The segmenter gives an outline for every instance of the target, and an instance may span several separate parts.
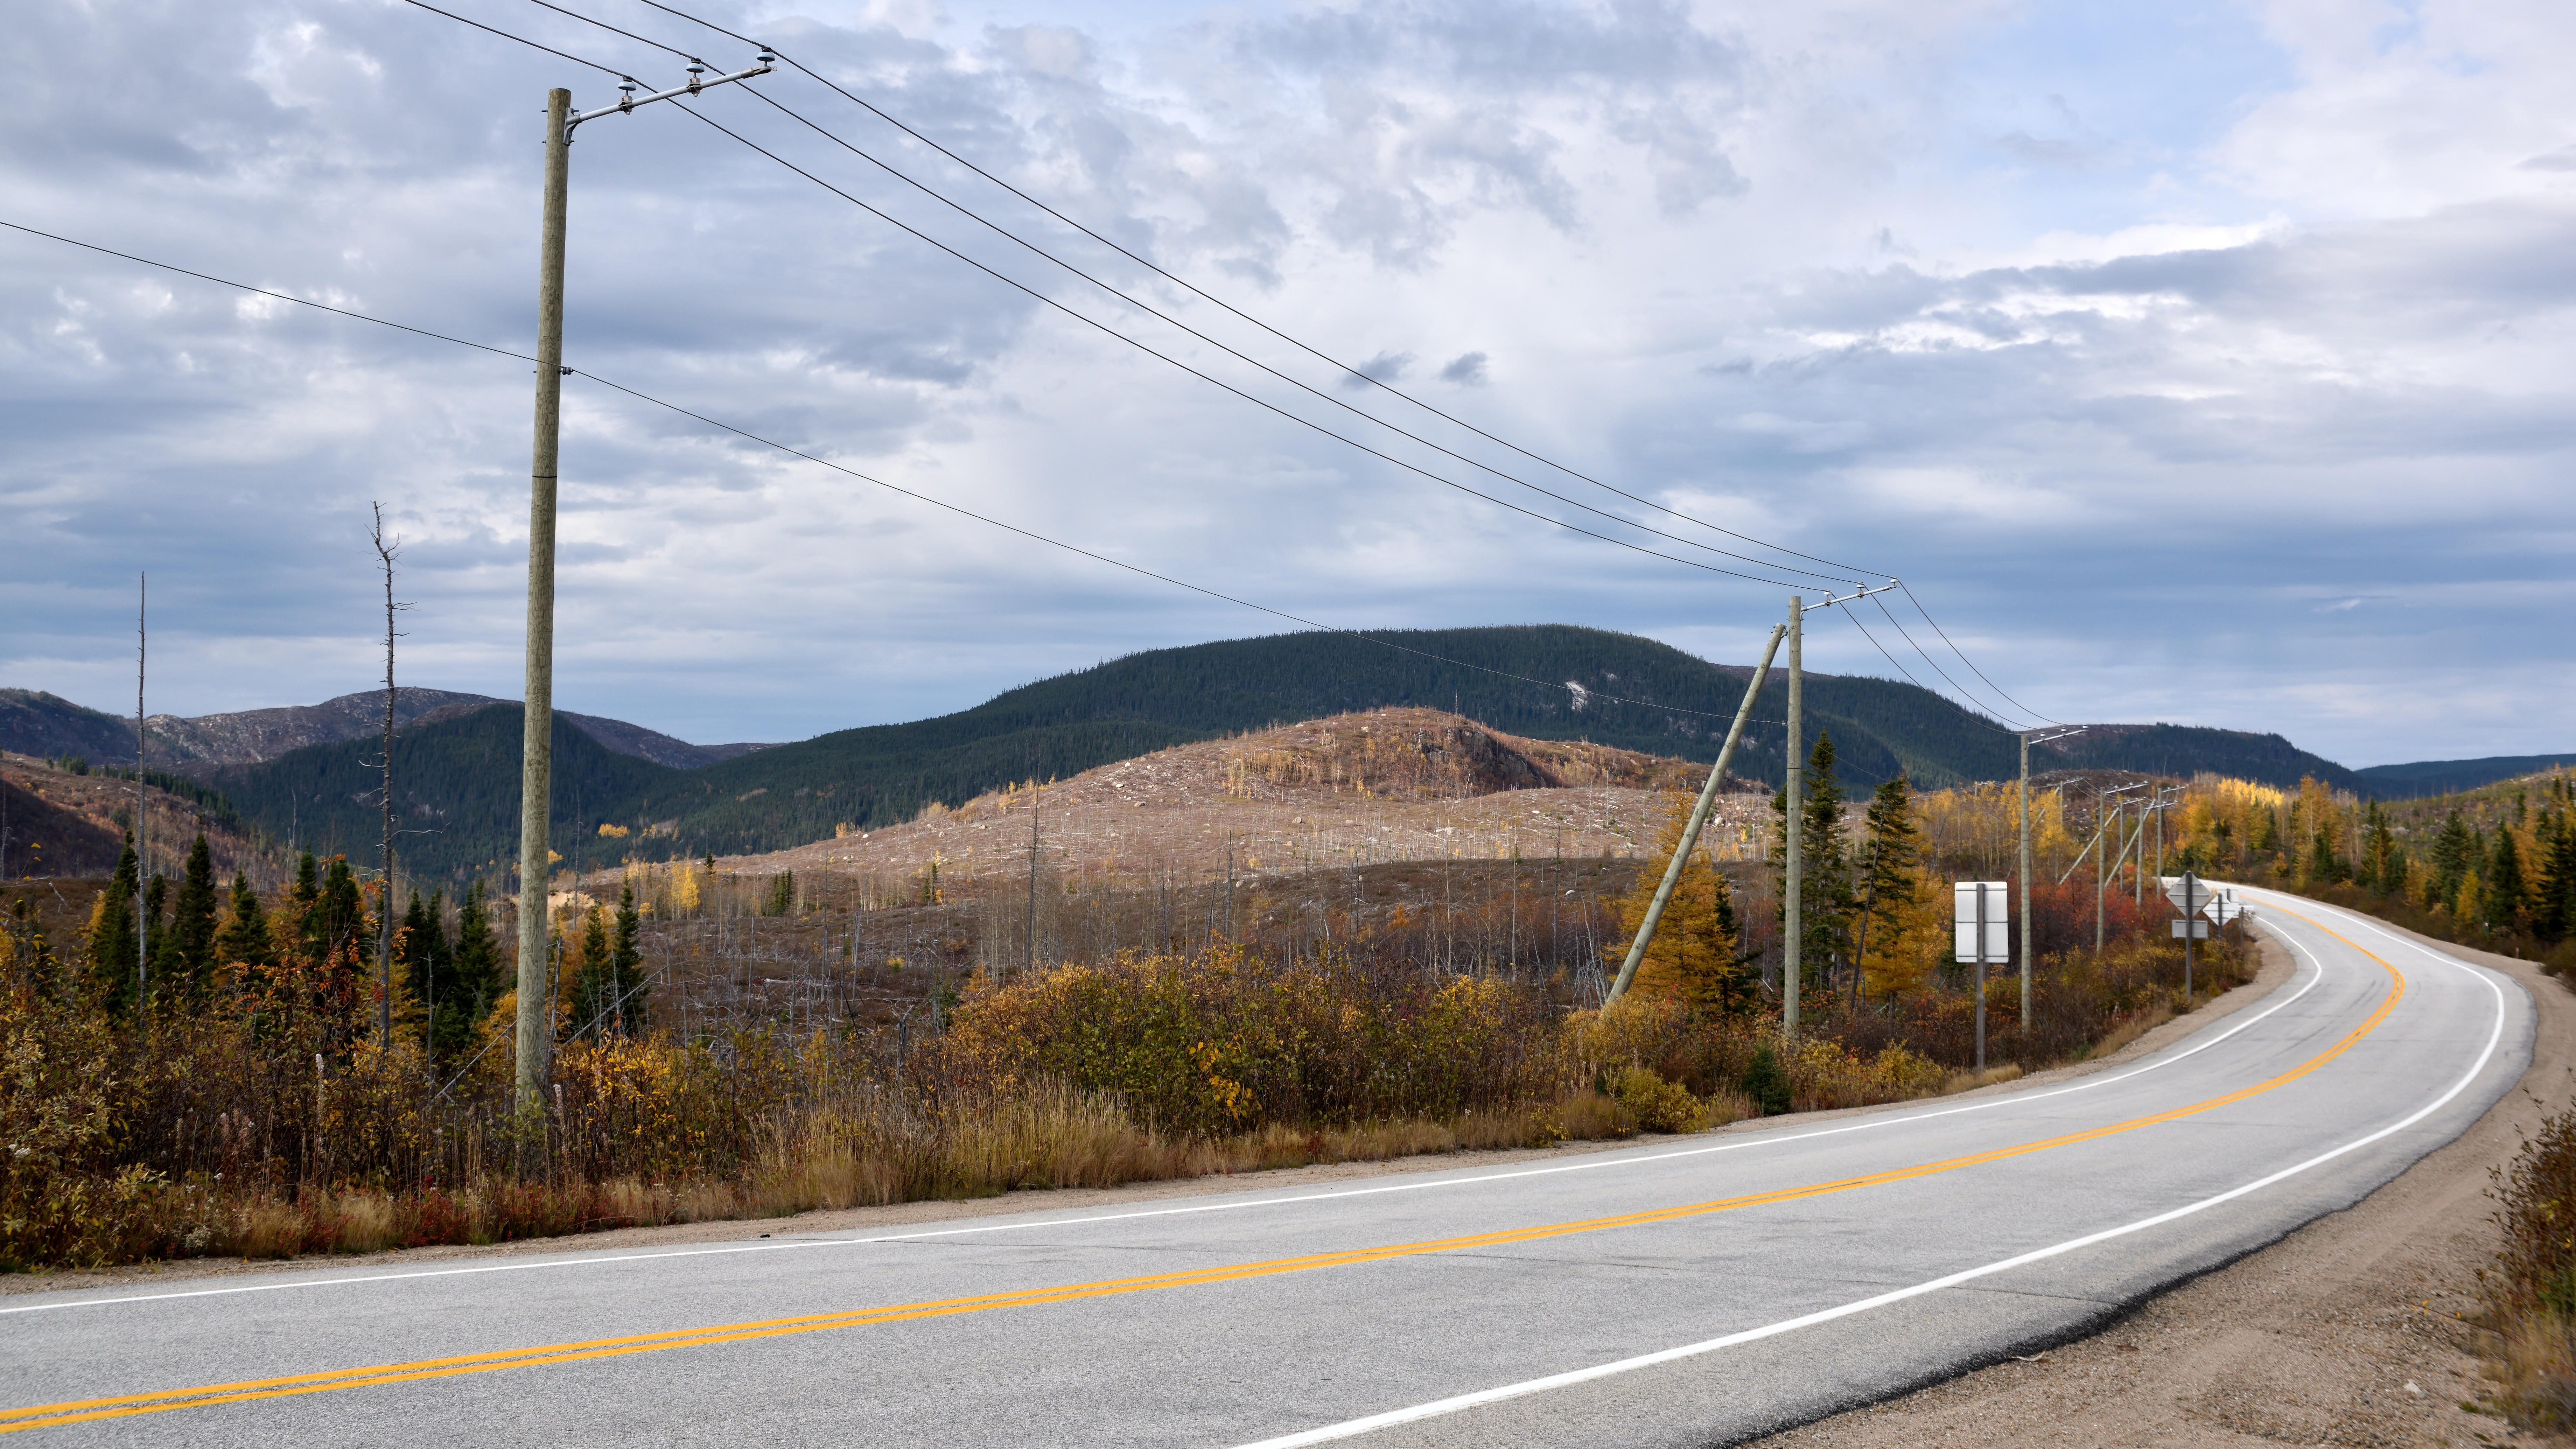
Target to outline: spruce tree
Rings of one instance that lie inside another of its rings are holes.
[[[2576,929],[2576,816],[2561,808],[2545,814],[2540,837],[2544,854],[2540,896],[2534,905],[2535,927],[2548,939],[2562,939]]]
[[[257,896],[243,872],[238,872],[231,888],[228,919],[214,941],[214,955],[219,962],[242,968],[246,980],[254,978],[261,967],[269,963],[272,953],[268,924]]]
[[[1855,956],[1865,956],[1868,941],[1875,936],[1884,945],[1898,930],[1898,915],[1915,890],[1920,851],[1917,827],[1912,819],[1910,786],[1902,776],[1884,782],[1874,793],[1865,820],[1865,839],[1861,850]]]
[[[567,963],[572,985],[570,996],[571,1010],[561,1026],[567,1041],[601,1028],[614,997],[611,988],[613,957],[605,911],[594,903],[584,918],[577,963]]]
[[[139,866],[129,833],[110,883],[95,905],[88,938],[87,963],[91,989],[105,1008],[113,1015],[123,1015],[136,1003],[139,939],[133,904],[139,885]]]
[[[498,949],[483,902],[483,885],[479,880],[471,883],[460,904],[458,928],[449,956],[450,971],[433,1024],[433,1045],[444,1060],[452,1060],[467,1044],[500,995],[501,970]]]
[[[1828,732],[1820,733],[1804,772],[1801,823],[1802,884],[1801,893],[1803,990],[1833,986],[1832,969],[1850,960],[1850,931],[1856,898],[1852,853],[1843,833],[1844,792],[1835,775],[1836,750]],[[1773,796],[1775,873],[1785,880],[1785,790]],[[1785,923],[1785,897],[1775,908],[1775,921]]]
[[[649,984],[641,964],[640,913],[631,883],[622,883],[611,966],[611,986],[617,1003],[614,1020],[618,1029],[628,1036],[642,1036],[649,1026]]]
[[[332,960],[368,934],[364,898],[345,856],[335,856],[323,876],[320,887],[304,922],[304,945],[309,959],[319,962]]]
[[[2452,810],[2428,850],[2433,886],[2437,899],[2445,903],[2453,902],[2465,873],[2474,861],[2475,843],[2469,827],[2456,810]]]
[[[169,1003],[192,1010],[204,1006],[211,990],[215,952],[217,895],[208,843],[201,832],[191,847],[161,951],[155,953],[155,969]]]
[[[169,892],[167,879],[156,873],[145,889],[141,927],[143,935],[143,954],[150,965],[142,986],[149,997],[158,998],[166,993],[166,974],[174,956],[165,918]]]
[[[2518,840],[2512,828],[2500,824],[2495,836],[2487,867],[2483,874],[2488,886],[2487,920],[2498,927],[2511,927],[2528,905]]]

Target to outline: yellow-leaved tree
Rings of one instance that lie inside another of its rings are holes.
[[[1710,1016],[1751,1012],[1759,1005],[1760,986],[1748,971],[1729,885],[1702,848],[1693,851],[1660,920],[1630,989],[1652,996],[1681,1001],[1697,1013]],[[1693,800],[1677,791],[1667,797],[1666,824],[1660,840],[1621,905],[1622,958],[1641,927],[1666,866],[1679,843]]]

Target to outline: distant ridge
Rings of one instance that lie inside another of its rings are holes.
[[[223,767],[260,763],[309,745],[374,738],[383,726],[384,692],[377,690],[346,694],[316,705],[278,707],[193,717],[162,714],[146,718],[151,766],[204,779]],[[87,708],[38,690],[0,689],[0,748],[37,757],[78,756],[104,765],[135,762],[132,719]],[[700,746],[620,720],[561,711],[557,714],[612,751],[680,769],[695,768],[769,747],[755,742]],[[394,690],[396,728],[434,723],[507,702],[483,695],[406,686]]]
[[[2417,798],[2475,789],[2483,785],[2557,769],[2576,769],[2576,751],[2552,755],[2513,756],[2451,761],[2428,761],[2368,767],[2354,773],[2366,783],[2364,791],[2386,798]]]

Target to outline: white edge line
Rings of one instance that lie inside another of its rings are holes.
[[[2403,1119],[2295,1165],[2199,1201],[2126,1224],[1860,1300],[1713,1339],[1514,1384],[1506,1385],[1243,1445],[1237,1449],[1288,1449],[1361,1435],[1381,1429],[1711,1353],[1866,1312],[2160,1226],[2251,1194],[2409,1128],[2453,1100],[2483,1073],[2501,1041],[2506,1018],[2505,995],[2486,970],[2419,946],[2435,959],[2468,973],[2495,996],[2496,1015],[2488,1040],[2472,1067],[2439,1097]]]
[[[497,1273],[598,1266],[644,1261],[889,1243],[1273,1207],[1392,1193],[1458,1187],[1565,1173],[1651,1165],[1712,1154],[1781,1145],[2029,1103],[2121,1083],[2181,1061],[2216,1046],[2298,1001],[2323,981],[2322,965],[2297,990],[2236,1022],[2130,1070],[2043,1091],[2011,1093],[1963,1105],[1916,1113],[1894,1111],[1846,1124],[1800,1132],[1768,1132],[1707,1146],[1654,1153],[1615,1153],[1588,1161],[1534,1168],[1239,1201],[1191,1204],[1118,1213],[942,1228],[912,1233],[810,1239],[620,1254],[591,1253],[561,1259],[396,1272],[48,1302],[0,1307],[0,1317],[49,1311]]]

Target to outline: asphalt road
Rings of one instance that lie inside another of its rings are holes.
[[[2533,1010],[2516,984],[2317,903],[2247,891],[2299,961],[2296,977],[2264,1000],[2140,1063],[2049,1086],[1515,1167],[1375,1178],[1329,1189],[1195,1198],[1088,1215],[1039,1212],[878,1236],[826,1236],[402,1270],[377,1260],[332,1270],[4,1300],[0,1310],[0,1427],[63,1443],[1287,1445],[1356,1437],[1375,1444],[1702,1445],[1747,1438],[2086,1332],[2144,1297],[2355,1201],[2467,1126],[2518,1079],[2528,1059]]]

